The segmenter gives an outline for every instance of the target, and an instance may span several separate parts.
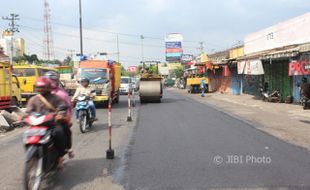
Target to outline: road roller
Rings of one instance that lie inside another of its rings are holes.
[[[145,73],[147,74],[143,74],[140,79],[139,89],[140,97],[140,103],[147,103],[149,102],[160,103],[161,101],[162,96],[163,92],[162,77],[156,75]]]

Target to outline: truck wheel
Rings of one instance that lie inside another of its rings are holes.
[[[19,103],[16,97],[12,97],[11,102],[11,106],[14,106],[19,107]]]

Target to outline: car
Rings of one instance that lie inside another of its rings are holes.
[[[140,79],[137,77],[133,77],[132,80],[132,88],[136,93],[139,89],[139,85]]]
[[[131,77],[126,76],[122,76],[121,78],[120,93],[121,95],[125,95],[128,94],[129,90],[131,91],[132,89],[132,82]]]

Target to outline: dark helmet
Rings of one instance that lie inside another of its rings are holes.
[[[59,74],[57,72],[53,71],[49,71],[45,73],[45,76],[50,79],[54,81],[59,81]]]
[[[88,78],[81,78],[80,80],[81,84],[82,82],[86,82],[89,83],[90,82]]]

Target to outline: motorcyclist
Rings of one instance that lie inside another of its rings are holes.
[[[59,75],[57,72],[53,71],[48,71],[50,72],[45,73],[45,76],[49,78],[51,81],[52,82],[51,87],[51,93],[56,95],[62,99],[65,103],[67,107],[68,107],[66,120],[63,123],[64,130],[66,137],[66,148],[70,158],[74,157],[73,150],[71,149],[72,147],[72,133],[70,128],[72,125],[71,121],[72,113],[72,106],[68,93],[61,87],[60,86]]]
[[[301,84],[300,85],[300,94],[304,97],[308,99],[310,98],[310,86],[307,82],[307,78],[303,77],[302,80]]]
[[[56,95],[51,93],[51,80],[44,76],[40,77],[36,80],[35,86],[38,94],[30,98],[27,104],[26,109],[26,115],[32,114],[33,112],[46,114],[47,113],[56,113],[55,119],[57,124],[61,122],[65,119],[67,113],[67,107],[62,99]],[[63,166],[64,159],[63,157],[66,153],[65,149],[66,141],[63,128],[61,125],[58,124],[53,128],[52,135],[54,140],[55,146],[59,152],[59,156],[58,165],[61,169]]]
[[[95,97],[95,93],[93,93],[93,89],[89,86],[89,79],[85,78],[82,78],[80,81],[81,86],[80,86],[77,88],[75,93],[73,97],[72,98],[72,102],[75,102],[78,96],[83,95],[89,96],[91,98],[88,102],[90,110],[92,117],[92,118],[95,122],[97,120],[96,115],[96,110],[94,102],[91,100]]]

